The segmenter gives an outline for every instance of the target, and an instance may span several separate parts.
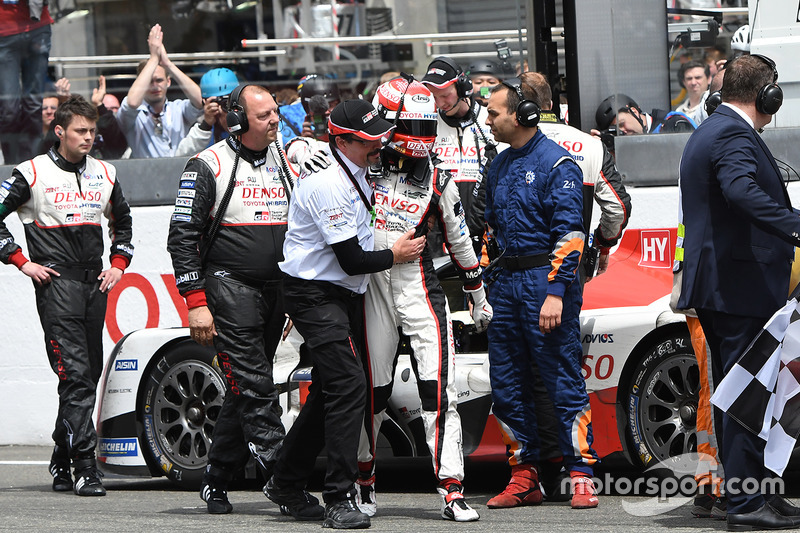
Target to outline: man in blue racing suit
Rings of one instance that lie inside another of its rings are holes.
[[[486,221],[494,231],[502,254],[498,261],[501,271],[488,296],[495,315],[488,329],[490,372],[494,414],[500,422],[508,445],[516,441],[519,446],[508,446],[512,473],[509,489],[519,484],[528,504],[538,504],[543,499],[538,482],[539,441],[532,385],[531,362],[535,361],[556,410],[558,421],[558,439],[566,468],[571,474],[572,508],[592,508],[599,504],[591,478],[598,455],[592,448],[591,408],[580,369],[582,351],[579,338],[579,313],[582,301],[580,284],[577,275],[585,238],[582,216],[582,177],[580,169],[568,153],[538,130],[539,111],[535,90],[524,73],[521,80],[516,78],[503,82],[491,92],[487,122],[496,140],[512,146],[495,157],[489,169],[486,192]]]

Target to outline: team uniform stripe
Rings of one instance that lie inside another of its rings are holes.
[[[556,245],[552,262],[551,260],[552,269],[548,276],[548,281],[552,281],[558,274],[564,262],[567,257],[576,253],[581,256],[584,246],[584,234],[581,232],[572,232],[561,239]],[[576,263],[576,268],[580,263],[580,259]]]
[[[448,341],[446,315],[442,316],[436,311],[444,308],[446,301],[438,302],[432,302],[432,296],[438,300],[440,294],[438,280],[433,276],[426,275],[425,260],[420,260],[419,265],[426,301],[429,310],[435,322],[438,339],[438,356],[436,413],[434,447],[433,453],[435,474],[438,478],[441,467],[442,450],[445,436],[445,417],[443,412],[447,410],[449,402],[447,397],[448,371]]]
[[[584,464],[591,465],[595,464],[597,461],[596,457],[592,454],[588,436],[591,422],[591,408],[588,403],[574,420],[572,430],[572,440],[573,450],[575,457],[581,457]]]

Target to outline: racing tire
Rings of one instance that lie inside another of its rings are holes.
[[[182,488],[199,489],[206,465],[214,427],[221,409],[226,389],[225,380],[216,368],[214,348],[201,346],[188,338],[171,346],[157,357],[147,370],[139,397],[137,410],[141,415],[141,440],[146,459],[152,470],[160,472]]]
[[[631,458],[645,469],[667,459],[697,452],[696,424],[698,399],[700,387],[699,370],[688,332],[675,332],[667,336],[659,338],[644,353],[633,372],[626,391],[627,431],[631,446]]]

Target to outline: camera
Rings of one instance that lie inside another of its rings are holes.
[[[507,61],[512,55],[511,51],[505,39],[497,39],[494,43],[497,53],[498,58],[503,61]]]
[[[601,141],[609,151],[613,152],[615,147],[615,138],[618,134],[616,126],[610,126],[610,127],[600,132],[600,139]]]

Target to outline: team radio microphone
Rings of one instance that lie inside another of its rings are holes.
[[[309,113],[313,127],[313,132],[315,136],[320,136],[325,134],[327,130],[326,117],[329,107],[327,99],[321,95],[315,95],[309,99]]]

